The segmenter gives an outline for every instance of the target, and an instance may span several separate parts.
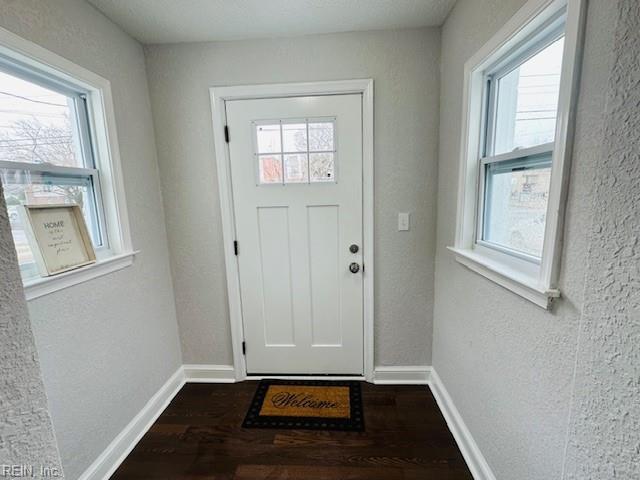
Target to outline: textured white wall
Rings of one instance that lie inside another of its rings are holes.
[[[25,300],[2,189],[0,184],[0,386],[0,465],[31,465],[39,479],[42,466],[62,472],[62,467],[49,412],[37,354]]]
[[[609,80],[603,147],[593,199],[593,223],[589,232],[591,239],[589,250],[584,304],[580,331],[574,402],[564,478],[568,480],[597,479],[634,480],[640,478],[640,65],[640,3],[636,0],[620,0],[613,56],[614,67]]]
[[[376,283],[375,356],[377,365],[430,365],[432,322],[439,72],[439,29],[418,29],[414,30],[338,34],[267,40],[151,46],[145,49],[156,133],[178,315],[185,363],[232,364],[220,215],[209,97],[209,86],[242,84],[326,80],[373,77],[375,84],[375,213]],[[412,212],[411,232],[397,232],[397,214],[400,210]]]
[[[140,410],[146,402],[181,364],[181,360],[153,132],[142,48],[84,0],[3,0],[0,4],[0,25],[101,75],[111,81],[134,248],[141,250],[132,267],[30,302],[29,310],[54,426],[66,474],[70,478],[76,478]]]
[[[572,393],[579,324],[583,305],[589,227],[593,211],[591,197],[595,172],[601,168],[602,116],[610,67],[615,10],[609,0],[593,0],[589,2],[581,86],[578,105],[575,144],[568,202],[560,287],[563,297],[552,312],[548,312],[459,265],[445,247],[454,243],[464,63],[524,4],[526,0],[459,0],[443,28],[437,249],[436,264],[433,363],[498,479],[548,480],[561,478]]]

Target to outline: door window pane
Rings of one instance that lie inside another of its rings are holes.
[[[500,154],[523,148],[554,142],[564,41],[563,36],[505,75],[497,79],[497,90],[494,143],[494,154]]]
[[[306,153],[304,154],[288,154],[284,155],[285,171],[285,183],[308,183],[309,179],[308,174],[308,158]]]
[[[334,153],[311,153],[309,157],[310,178],[311,182],[331,182],[335,181],[334,176]]]
[[[283,144],[283,152],[307,152],[307,127],[305,123],[287,124],[286,123],[282,125]]]
[[[266,125],[259,125],[256,127],[257,139],[257,146],[259,154],[282,152],[281,147],[280,124]]]
[[[283,183],[282,160],[282,155],[259,155],[259,161],[260,183],[263,184],[272,184]]]
[[[545,155],[537,158],[493,163],[486,166],[485,185],[484,227],[483,240],[539,258],[542,253],[551,171],[551,155]]]
[[[334,126],[333,122],[323,122],[321,123],[309,123],[309,151],[334,151]]]
[[[44,163],[69,167],[92,167],[84,164],[77,124],[75,103],[76,99],[48,89],[36,84],[8,74],[0,72],[0,155],[0,161],[22,162],[39,164]]]

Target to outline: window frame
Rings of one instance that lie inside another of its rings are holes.
[[[455,244],[449,248],[463,265],[546,309],[550,308],[553,300],[560,296],[557,284],[559,273],[564,211],[566,200],[573,132],[573,125],[585,11],[585,0],[530,0],[482,48],[465,63],[464,76],[463,114]],[[496,88],[488,85],[545,48],[563,35],[565,37],[554,142],[493,155],[496,116],[490,110],[496,99]],[[488,163],[503,162],[534,157],[551,153],[551,177],[542,253],[539,258],[485,241],[482,234],[485,197],[485,170]]]
[[[46,164],[28,164],[24,162],[2,162],[4,167],[22,169],[66,176],[76,174],[92,176],[103,246],[97,248],[98,262],[94,264],[54,276],[29,279],[24,282],[25,295],[28,301],[132,265],[135,253],[132,244],[120,158],[110,81],[56,54],[5,29],[0,28],[0,68],[10,74],[76,98],[76,109],[84,159],[91,158],[94,164],[83,167],[64,167]]]

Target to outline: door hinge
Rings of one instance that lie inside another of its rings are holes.
[[[234,252],[235,256],[238,256],[238,241],[234,240],[233,244]]]
[[[243,355],[246,355],[246,343],[244,340],[242,343],[242,351]]]
[[[229,143],[229,129],[227,125],[224,126],[224,130],[225,142],[228,143]]]

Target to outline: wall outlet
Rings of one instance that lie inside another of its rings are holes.
[[[398,216],[398,231],[409,231],[410,229],[410,214],[408,213],[399,213]]]

